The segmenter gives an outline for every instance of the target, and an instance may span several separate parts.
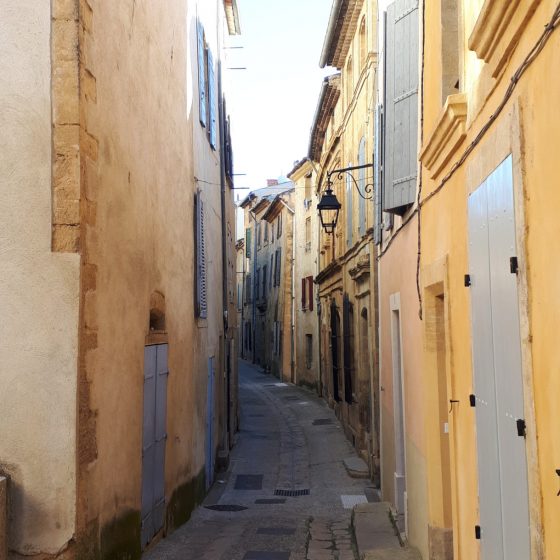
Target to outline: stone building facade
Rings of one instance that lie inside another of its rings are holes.
[[[235,316],[235,214],[227,116],[222,102],[221,58],[227,35],[240,32],[235,2],[168,2],[164,4],[86,0],[55,0],[51,2],[3,2],[0,11],[2,23],[2,97],[7,101],[0,120],[10,139],[0,158],[6,186],[1,210],[0,305],[7,311],[0,327],[0,378],[6,389],[1,396],[0,471],[10,477],[10,507],[9,548],[15,553],[44,558],[113,558],[126,549],[128,558],[139,558],[145,544],[183,523],[204,495],[218,460],[226,461],[236,425],[235,325],[226,319]],[[205,249],[209,245],[222,248],[210,257]]]

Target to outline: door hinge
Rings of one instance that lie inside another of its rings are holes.
[[[471,278],[469,274],[465,274],[464,277],[464,283],[465,287],[470,287],[471,285]]]
[[[481,538],[481,529],[480,525],[475,525],[475,539],[480,540]]]
[[[475,407],[476,405],[476,398],[474,394],[470,394],[469,397],[469,402],[471,407]]]
[[[510,272],[513,274],[517,274],[518,272],[518,258],[515,256],[511,257],[510,258]]]
[[[526,437],[526,423],[524,419],[517,419],[516,423],[517,427],[517,433],[519,437]]]

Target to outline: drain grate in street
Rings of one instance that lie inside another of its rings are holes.
[[[255,500],[255,504],[270,505],[283,504],[287,503],[285,498],[265,498],[263,499],[259,499]]]
[[[317,419],[312,422],[312,425],[327,425],[332,424],[333,420],[330,418],[324,418],[320,419]]]
[[[294,497],[305,496],[310,495],[310,490],[308,489],[289,490],[285,489],[276,489],[275,491],[275,495],[280,496]]]
[[[234,490],[261,490],[263,481],[263,475],[251,475],[245,474],[243,475],[237,475]]]
[[[249,551],[244,555],[243,560],[290,560],[290,551]]]
[[[257,534],[269,535],[278,536],[286,536],[295,534],[296,530],[295,528],[281,527],[262,527],[257,529]]]
[[[243,511],[249,508],[239,505],[231,504],[217,504],[210,506],[205,506],[205,509],[216,511],[225,512],[236,512]]]

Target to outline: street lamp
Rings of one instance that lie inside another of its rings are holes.
[[[340,203],[333,192],[331,186],[330,178],[329,177],[327,188],[322,196],[320,201],[317,207],[319,211],[320,218],[322,226],[326,233],[334,233],[337,224],[339,212],[341,207]]]
[[[322,226],[326,233],[334,233],[337,224],[339,212],[342,207],[332,189],[332,175],[336,173],[341,180],[345,173],[349,175],[360,196],[366,200],[370,200],[374,197],[372,193],[373,185],[372,183],[364,185],[364,192],[363,195],[358,184],[351,171],[368,168],[372,168],[374,164],[365,164],[367,165],[355,166],[339,169],[335,169],[327,172],[327,186],[317,207],[319,211],[320,218]]]

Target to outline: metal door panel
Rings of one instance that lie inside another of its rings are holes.
[[[167,345],[155,345],[144,347],[144,385],[143,408],[142,463],[142,501],[141,505],[142,521],[141,539],[143,548],[163,526],[165,503],[164,467],[165,463],[167,379]]]
[[[511,155],[496,170],[488,179],[488,202],[491,275],[491,290],[494,364],[496,380],[498,431],[501,473],[504,555],[507,560],[527,560],[530,556],[527,472],[524,437],[518,436],[516,420],[524,418],[519,317],[516,274],[510,271],[510,258],[517,255],[516,247]]]
[[[496,396],[493,355],[490,275],[487,203],[487,184],[483,183],[469,198],[469,269],[471,277],[471,305],[474,387],[476,398],[476,423],[479,490],[479,511],[481,531],[481,560],[503,560],[500,478],[496,410]]]

